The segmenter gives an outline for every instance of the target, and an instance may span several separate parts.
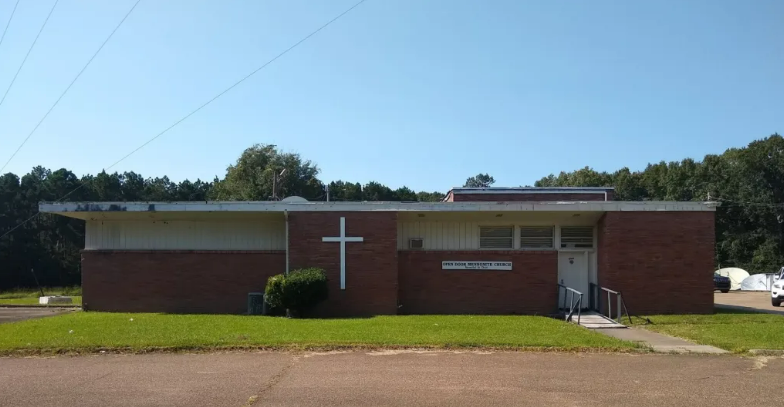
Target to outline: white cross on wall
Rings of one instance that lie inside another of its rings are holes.
[[[340,242],[340,286],[341,290],[345,290],[346,262],[346,242],[363,242],[363,237],[346,237],[345,221],[345,217],[340,217],[340,237],[322,237],[323,242]]]

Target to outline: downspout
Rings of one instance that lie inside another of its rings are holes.
[[[284,209],[285,227],[285,241],[286,239],[285,248],[285,262],[286,260],[285,269],[285,274],[288,275],[289,271],[289,218],[287,209]]]

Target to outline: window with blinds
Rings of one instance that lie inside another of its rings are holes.
[[[561,227],[561,248],[594,248],[593,233],[593,226],[571,226],[569,227]]]
[[[497,227],[480,227],[480,249],[513,249],[514,230],[514,226],[499,226]]]
[[[543,226],[545,227],[538,226],[534,227],[526,226],[520,226],[520,248],[524,249],[528,248],[533,249],[552,249],[554,246],[554,228],[551,226]]]

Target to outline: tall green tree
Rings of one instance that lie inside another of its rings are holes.
[[[330,201],[362,201],[363,199],[362,187],[360,183],[355,183],[340,181],[334,181],[328,184],[329,196]]]
[[[392,190],[388,187],[377,182],[371,181],[363,187],[363,200],[368,201],[392,201],[397,200],[397,198]]]
[[[537,181],[535,186],[614,186],[617,200],[638,200],[717,201],[721,203],[716,212],[716,266],[733,266],[745,268],[751,272],[772,272],[784,266],[784,139],[778,133],[764,139],[753,141],[747,147],[727,149],[722,155],[706,155],[701,162],[690,158],[679,161],[650,164],[642,171],[634,172],[624,168],[613,173],[599,172],[586,168],[571,172],[562,172],[557,176],[552,174]]]
[[[310,161],[302,159],[299,154],[279,152],[274,145],[257,144],[245,150],[238,159],[235,164],[228,167],[225,179],[214,181],[211,193],[212,198],[216,200],[236,200],[257,201],[270,200],[273,195],[273,185],[277,188],[276,194],[279,199],[289,196],[300,196],[309,200],[320,200],[324,198],[325,191],[323,183],[317,178],[319,171],[318,167]]]
[[[494,178],[488,174],[484,173],[485,174],[481,173],[469,178],[466,181],[463,186],[473,188],[488,187],[492,186],[495,182]]]
[[[446,195],[443,193],[435,191],[431,192],[421,191],[417,193],[417,201],[422,202],[438,202],[443,201]]]

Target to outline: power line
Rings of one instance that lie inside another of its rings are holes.
[[[233,84],[174,123],[114,163],[104,169],[104,171],[112,168],[170,130],[231,90],[287,53],[298,46],[354,9],[367,0],[361,0],[356,3],[320,27],[310,33],[294,44],[242,78]],[[5,233],[0,236],[1,239],[40,215],[40,211],[36,213]],[[54,202],[61,201],[87,184],[83,183],[78,186]]]
[[[137,0],[131,8],[125,15],[87,62],[53,104],[15,151],[0,169],[0,174],[26,143],[57,105],[60,101],[75,83],[116,32],[134,10],[141,0]]]
[[[5,28],[1,36],[0,37],[0,45],[2,45],[2,43],[7,32],[11,22],[13,18],[18,5],[20,1],[21,0],[17,0],[15,4]]]
[[[155,140],[159,137],[190,117],[237,86],[287,53],[343,16],[367,0],[361,0],[337,16],[303,38],[259,67],[248,74],[221,92],[211,99],[201,105],[171,125],[113,164],[109,168],[114,166],[136,152]]]
[[[0,101],[0,106],[1,106],[23,67],[25,63],[47,23],[55,8],[59,1],[60,0],[55,0],[55,1],[49,13],[44,21],[35,38],[12,80]]]

